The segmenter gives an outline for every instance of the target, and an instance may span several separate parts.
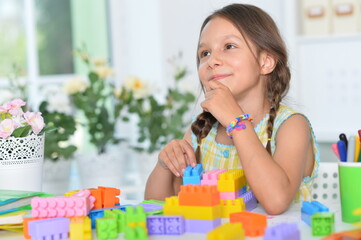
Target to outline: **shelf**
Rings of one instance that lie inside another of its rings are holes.
[[[297,39],[297,43],[300,44],[313,44],[318,43],[316,44],[323,43],[332,43],[339,42],[341,43],[355,41],[360,41],[361,43],[361,33],[349,33],[351,34],[346,34],[322,35],[316,36],[318,35],[308,36],[298,36]]]

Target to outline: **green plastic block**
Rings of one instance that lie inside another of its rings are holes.
[[[153,204],[160,205],[164,205],[165,203],[165,201],[156,200],[152,199],[148,200],[145,200],[141,203]]]
[[[148,240],[148,238],[146,230],[141,226],[137,226],[134,228],[130,226],[126,226],[125,231],[125,232],[124,236],[126,240]]]
[[[315,236],[326,236],[332,234],[334,231],[334,213],[328,212],[317,212],[312,215],[311,223],[312,225],[312,235]]]
[[[128,223],[137,223],[142,222],[146,223],[146,214],[145,214],[143,206],[135,206],[137,207],[131,206],[127,206],[126,209],[126,224],[129,225]]]
[[[97,238],[100,239],[116,239],[118,238],[117,223],[115,218],[99,218],[97,219],[96,220],[96,228]]]
[[[124,211],[117,209],[113,209],[112,212],[116,214],[117,219],[118,233],[123,233],[126,225],[126,213]]]

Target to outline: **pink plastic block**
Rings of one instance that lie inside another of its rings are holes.
[[[57,239],[68,239],[68,236],[70,224],[70,219],[68,218],[49,218],[51,219],[46,219],[34,221],[30,221],[29,224],[29,236],[30,234],[32,240]]]
[[[81,190],[75,193],[73,196],[84,197],[86,197],[88,200],[90,210],[94,208],[94,204],[96,199],[95,197],[91,195],[91,191],[88,189],[84,189],[82,190]]]
[[[88,215],[90,209],[90,205],[87,197],[76,197],[36,197],[31,200],[32,212],[32,217],[42,218],[49,217],[47,218],[56,217],[71,217],[84,216]]]
[[[233,200],[237,198],[241,197],[242,191],[242,189],[239,190],[235,192],[220,192],[220,199],[224,199],[225,200],[229,199],[233,199]]]
[[[203,174],[202,176],[201,185],[216,185],[217,187],[217,182],[219,178],[219,174],[228,170],[224,169],[215,169],[211,171]]]

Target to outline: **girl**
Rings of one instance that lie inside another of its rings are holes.
[[[221,9],[206,18],[201,28],[197,56],[198,73],[206,98],[201,104],[203,111],[197,118],[182,140],[173,140],[160,152],[158,162],[146,184],[145,199],[162,199],[177,194],[182,183],[181,175],[188,164],[193,166],[197,163],[202,163],[205,170],[243,168],[248,183],[260,203],[268,214],[279,214],[285,211],[293,200],[309,200],[311,196],[311,184],[318,167],[319,155],[310,123],[306,117],[281,103],[289,88],[290,74],[285,46],[276,25],[270,16],[262,10],[254,6],[241,4],[232,4]]]

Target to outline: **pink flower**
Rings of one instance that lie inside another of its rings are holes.
[[[40,112],[36,113],[32,112],[26,112],[24,115],[24,117],[27,123],[32,127],[32,131],[36,134],[38,134],[45,126],[45,124]]]
[[[12,107],[13,108],[19,108],[27,104],[25,103],[27,102],[22,101],[24,100],[19,99],[15,99],[11,101],[10,104]]]
[[[13,121],[10,119],[6,119],[2,121],[1,120],[0,127],[0,137],[4,139],[11,135],[17,126],[17,124]]]

